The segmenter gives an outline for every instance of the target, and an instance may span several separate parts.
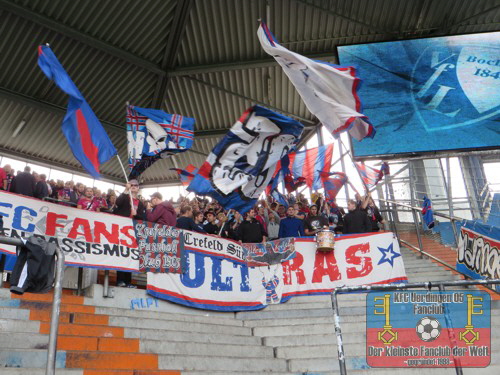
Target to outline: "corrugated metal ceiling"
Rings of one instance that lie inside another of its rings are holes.
[[[50,43],[56,54],[103,123],[124,161],[126,153],[125,124],[125,101],[141,106],[152,106],[159,103],[169,112],[178,113],[196,118],[196,137],[194,149],[171,160],[159,161],[142,176],[147,184],[177,183],[176,173],[167,170],[176,164],[182,168],[191,163],[198,166],[224,133],[248,106],[258,103],[297,118],[307,125],[314,125],[315,121],[280,68],[260,48],[256,35],[259,17],[266,17],[266,4],[269,4],[271,29],[283,45],[299,53],[336,62],[336,49],[338,45],[499,30],[500,0],[168,0],[99,0],[0,0],[0,148],[0,152],[36,161],[43,161],[71,169],[80,169],[59,130],[68,98],[38,69],[36,49],[39,44]],[[117,181],[122,179],[119,164],[111,160],[102,168],[105,178]],[[27,123],[19,137],[12,138],[12,132],[23,118]]]

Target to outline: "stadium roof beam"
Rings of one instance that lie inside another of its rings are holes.
[[[469,21],[478,17],[496,10],[500,8],[500,5],[497,5],[477,13],[471,16],[469,16],[451,25],[448,25],[441,28],[436,29],[436,33],[444,34],[454,27],[458,26],[464,23],[465,22]]]
[[[307,124],[306,127],[316,126],[315,122],[311,120],[295,114],[289,112],[282,109],[278,108],[272,106],[267,103],[262,102],[255,99],[235,92],[197,78],[191,77],[185,77],[188,79],[215,89],[228,94],[234,96],[241,98],[266,107],[272,110],[280,112],[288,116],[293,117]]]
[[[215,64],[202,65],[198,65],[179,67],[166,73],[170,77],[174,77],[189,76],[199,74],[222,72],[233,70],[239,70],[272,67],[278,63],[272,58],[265,58],[267,59],[248,60]],[[312,54],[307,54],[303,56],[313,59],[332,59],[336,63],[338,63],[335,50],[331,52]]]
[[[384,29],[378,26],[372,25],[342,14],[334,10],[317,5],[304,0],[293,0],[297,3],[314,8],[320,11],[343,19],[348,21],[368,28],[375,31],[396,36],[400,36],[398,32]]]
[[[3,97],[8,100],[13,100],[26,105],[46,111],[65,114],[68,108],[63,107],[33,97],[22,94],[0,87],[0,97]],[[212,137],[226,134],[229,128],[218,128],[220,129],[200,130],[195,130],[195,136],[200,137]],[[114,129],[115,130],[124,131],[124,126],[119,124],[99,119],[102,124]],[[206,155],[204,153],[193,151],[202,155]]]
[[[170,29],[168,38],[161,65],[164,72],[160,77],[157,83],[153,100],[153,107],[160,108],[167,94],[169,79],[170,78],[167,74],[168,71],[175,67],[177,57],[180,45],[189,19],[189,15],[194,3],[194,0],[178,0],[175,11],[175,14]]]
[[[48,17],[30,10],[24,7],[7,0],[0,0],[0,8],[6,11],[64,35],[65,35],[109,54],[163,77],[167,74],[161,67],[152,62],[137,56],[129,52],[84,33],[54,20]]]

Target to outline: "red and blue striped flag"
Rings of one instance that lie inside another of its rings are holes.
[[[380,170],[367,166],[363,163],[355,163],[355,165],[365,186],[369,189],[377,185],[378,182],[383,179],[384,175],[389,175],[389,165],[385,161],[382,165]]]
[[[331,173],[321,172],[321,176],[325,192],[325,196],[328,202],[334,201],[337,195],[342,188],[348,181],[346,174],[341,172],[335,172]]]
[[[176,168],[170,168],[170,170],[176,171],[178,174],[181,181],[181,184],[185,187],[187,187],[191,182],[197,173],[198,172],[198,168],[191,164],[190,164],[186,167],[185,171],[184,169]]]
[[[278,179],[277,183],[290,173],[296,181],[303,181],[300,177],[305,178],[305,184],[310,188],[317,191],[323,187],[322,183],[321,174],[330,172],[331,165],[333,154],[333,144],[329,144],[303,151],[293,152],[288,155],[288,159],[284,158],[278,163],[274,177]]]
[[[49,79],[54,80],[57,85],[62,90],[70,96],[67,111],[62,124],[62,130],[75,157],[81,164],[85,170],[95,178],[100,178],[100,165],[104,163],[118,153],[100,122],[85,99],[69,76],[48,45],[38,46],[38,65]]]

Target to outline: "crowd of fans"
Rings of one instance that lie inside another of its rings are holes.
[[[38,174],[26,166],[24,170],[15,174],[10,165],[5,165],[0,171],[0,187],[7,191],[89,211],[102,212],[143,220],[222,237],[246,243],[256,243],[288,237],[313,236],[320,230],[328,228],[338,233],[362,233],[379,231],[384,221],[370,194],[362,198],[358,193],[355,200],[348,200],[348,214],[333,201],[327,202],[321,194],[313,193],[310,203],[302,193],[289,194],[286,198],[288,207],[273,200],[271,196],[261,200],[243,216],[235,210],[226,210],[218,203],[203,197],[180,197],[177,201],[165,200],[159,192],[155,192],[148,199],[139,194],[140,188],[138,180],[132,180],[127,183],[123,192],[118,194],[110,188],[105,195],[97,188],[87,187],[81,183],[48,180],[44,174]],[[118,285],[130,285],[130,273],[118,271]]]
[[[290,194],[286,197],[288,206],[278,203],[270,196],[263,200],[258,201],[257,205],[243,216],[235,210],[225,210],[220,204],[203,197],[181,197],[176,201],[163,199],[162,195],[156,192],[148,199],[139,194],[140,188],[138,180],[131,180],[125,187],[124,192],[118,194],[110,188],[105,195],[97,188],[87,187],[81,183],[47,180],[45,175],[32,172],[28,165],[23,171],[15,174],[10,165],[5,165],[0,171],[1,189],[12,192],[90,211],[103,212],[134,218],[231,239],[245,243],[253,243],[288,237],[313,236],[319,230],[328,228],[338,233],[363,233],[377,231],[384,225],[383,219],[370,194],[362,198],[358,193],[355,200],[348,201],[348,214],[333,201],[327,202],[321,194],[314,193],[310,203],[302,193]]]

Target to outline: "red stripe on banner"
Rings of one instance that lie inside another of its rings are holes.
[[[159,288],[152,285],[148,284],[147,289],[152,290],[156,292],[172,296],[180,299],[202,304],[216,305],[223,306],[236,306],[234,305],[243,306],[259,306],[263,304],[260,302],[242,302],[238,301],[226,302],[222,301],[206,300],[193,298],[180,294],[170,291]]]
[[[332,161],[333,153],[333,148],[334,146],[335,145],[331,144],[327,146],[327,148],[325,152],[325,156],[324,165],[322,171],[328,173],[330,172],[331,165]]]
[[[80,135],[81,142],[84,153],[89,160],[93,166],[97,173],[99,173],[98,149],[93,142],[88,125],[87,121],[81,109],[76,110],[76,118],[77,128]]]
[[[198,171],[198,174],[205,178],[209,179],[209,174],[212,168],[212,166],[209,162],[205,161]]]
[[[314,178],[315,170],[314,172],[315,164],[316,160],[318,156],[318,148],[312,148],[314,149],[307,150],[305,154],[305,160],[304,165],[302,171],[302,176],[306,179],[307,187],[312,188],[314,180]]]
[[[329,288],[325,289],[312,289],[303,291],[299,291],[287,293],[282,293],[282,298],[295,296],[298,295],[304,295],[322,293],[329,293],[335,289],[336,288]],[[367,284],[370,285],[387,284],[402,281],[407,281],[407,277],[398,277],[400,278],[396,278],[384,280],[379,282]]]
[[[352,124],[357,118],[358,117],[349,117],[351,118],[347,119],[345,123],[340,127],[333,131],[335,132],[332,133],[337,134],[345,130],[350,128]]]
[[[354,67],[350,67],[350,72],[349,70],[350,75],[354,78],[354,80],[352,88],[352,94],[355,100],[356,106],[356,112],[360,112],[361,107],[361,103],[359,97],[357,93],[358,87],[360,83],[360,79],[356,77],[356,70]]]

